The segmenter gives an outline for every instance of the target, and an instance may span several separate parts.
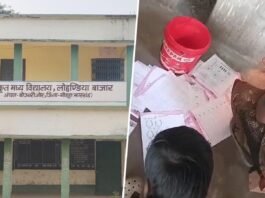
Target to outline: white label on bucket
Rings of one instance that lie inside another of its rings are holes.
[[[185,72],[183,69],[170,67],[169,64],[164,61],[162,55],[160,59],[160,60],[163,66],[168,70],[172,71],[177,74],[184,74]]]
[[[170,49],[165,40],[164,43],[164,48],[166,52],[169,56],[170,58],[176,60],[178,62],[193,62],[195,59],[195,57],[191,58],[184,57],[175,53],[175,52]]]

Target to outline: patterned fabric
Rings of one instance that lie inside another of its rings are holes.
[[[232,135],[235,141],[239,147],[241,152],[242,153],[246,163],[251,167],[250,171],[257,171],[260,176],[260,187],[262,191],[265,187],[265,181],[264,174],[263,170],[265,170],[265,140],[264,135],[265,131],[265,127],[264,123],[257,121],[257,105],[259,101],[265,93],[265,91],[252,86],[245,82],[237,80],[234,85],[232,92],[232,102],[231,100],[233,114],[233,118],[231,124],[232,131]],[[265,117],[265,110],[264,115]]]
[[[143,183],[141,179],[136,177],[134,178],[127,178],[126,181],[124,196],[124,198],[138,198],[142,197],[141,195],[143,191]]]

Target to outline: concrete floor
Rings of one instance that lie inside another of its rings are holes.
[[[169,19],[177,15],[189,15],[196,16],[201,15],[201,19],[205,20],[211,11],[213,4],[213,0],[205,1],[193,0],[194,4],[192,4],[192,1],[182,0],[140,0],[138,30],[136,52],[136,60],[140,60],[146,64],[152,64],[159,65],[159,54],[162,41],[163,29]],[[214,156],[215,168],[208,198],[264,198],[265,194],[250,193],[248,190],[248,169],[243,162],[235,144],[231,138],[228,139],[214,147]],[[200,8],[199,2],[204,3],[205,6],[209,6],[203,9],[203,4]],[[196,9],[195,5],[199,6],[197,10]]]

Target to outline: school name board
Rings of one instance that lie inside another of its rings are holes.
[[[115,102],[126,102],[126,82],[0,82],[0,103],[11,102],[75,102],[94,103],[101,104]]]

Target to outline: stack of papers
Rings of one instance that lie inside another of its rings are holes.
[[[194,128],[199,132],[214,146],[230,136],[230,122],[232,115],[230,102],[231,92],[234,82],[240,75],[232,69],[216,55],[215,55],[205,62],[199,62],[193,70],[188,74],[177,76],[173,73],[156,66],[148,66],[138,61],[134,65],[134,77],[131,111],[140,115],[142,134],[143,147],[144,157],[149,144],[154,136],[161,131],[170,128],[185,125]],[[148,109],[152,112],[145,113],[144,109]]]

